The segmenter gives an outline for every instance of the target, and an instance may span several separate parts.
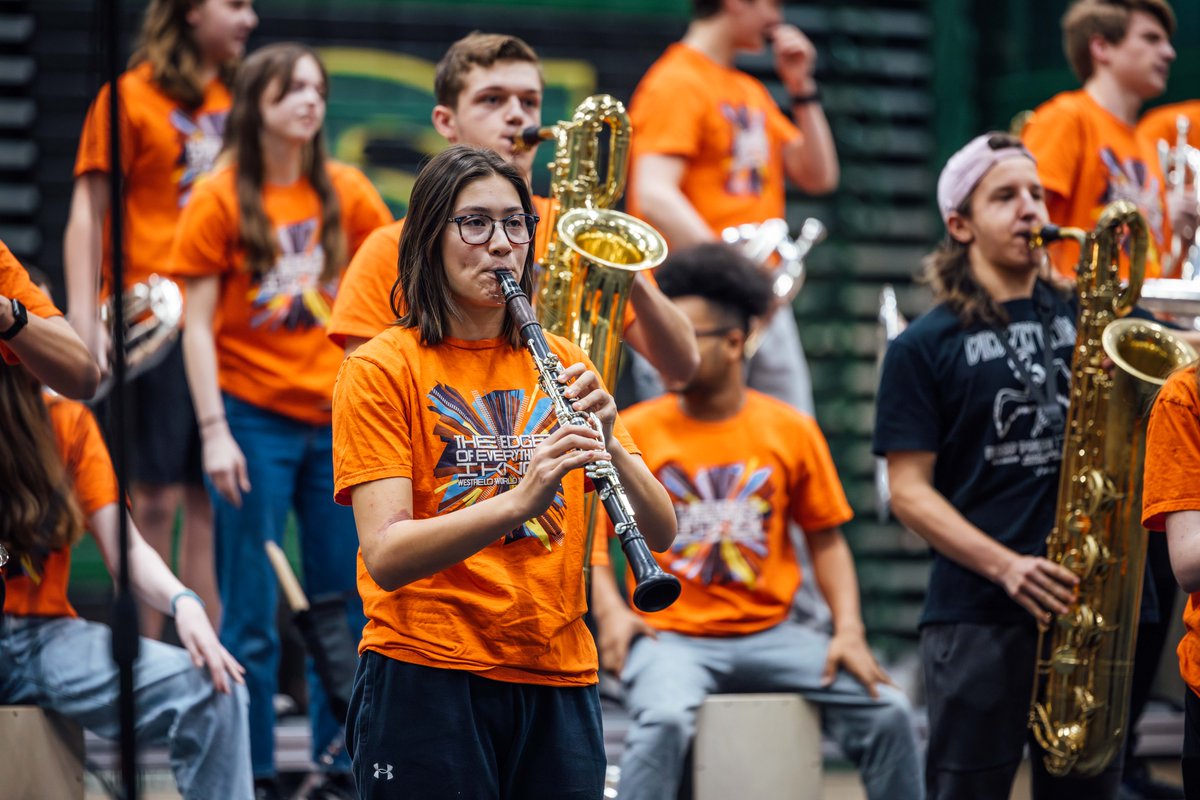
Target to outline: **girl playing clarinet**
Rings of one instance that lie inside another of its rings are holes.
[[[432,158],[417,178],[400,244],[399,279],[408,306],[398,323],[355,351],[341,368],[334,396],[335,479],[338,502],[352,504],[360,541],[358,584],[368,619],[347,729],[356,781],[362,798],[392,797],[398,786],[415,796],[596,798],[602,793],[605,764],[597,686],[597,654],[583,619],[586,601],[583,577],[585,464],[612,459],[650,548],[664,551],[674,538],[675,521],[668,497],[643,463],[617,416],[614,402],[580,348],[558,337],[546,336],[563,365],[564,395],[576,410],[598,416],[602,431],[583,425],[560,426],[505,305],[495,271],[508,269],[528,295],[532,284],[531,246],[537,222],[526,184],[519,172],[491,151],[459,144]]]

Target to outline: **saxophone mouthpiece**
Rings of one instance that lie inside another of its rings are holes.
[[[1042,227],[1032,230],[1030,236],[1029,245],[1030,249],[1042,248],[1045,244],[1057,241],[1064,238],[1062,230],[1059,226],[1048,223]]]
[[[519,153],[532,149],[538,146],[542,141],[553,137],[553,127],[540,128],[535,126],[531,126],[524,129],[512,139],[514,148],[514,152]]]

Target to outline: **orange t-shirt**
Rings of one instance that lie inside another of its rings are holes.
[[[391,327],[352,353],[340,370],[334,395],[333,435],[336,501],[348,505],[355,486],[389,477],[411,479],[415,520],[459,510],[507,491],[519,482],[534,446],[558,426],[549,399],[541,392],[529,353],[500,339],[472,341],[448,339],[436,347],[423,347],[414,329]],[[391,592],[379,588],[358,556],[358,586],[368,620],[360,646],[397,660],[433,667],[466,670],[500,681],[553,685],[593,684],[597,679],[597,651],[583,620],[587,602],[582,574],[585,547],[583,471],[569,472],[551,508],[463,561]],[[564,365],[587,360],[579,348],[559,337],[546,337]],[[628,451],[638,452],[620,421],[615,433]]]
[[[321,201],[305,178],[287,186],[263,186],[263,209],[277,235],[282,256],[261,279],[246,271],[240,246],[239,213],[233,165],[219,170],[197,187],[181,218],[171,260],[172,271],[185,277],[221,276],[220,297],[214,323],[220,388],[225,392],[253,405],[311,424],[329,423],[333,384],[343,353],[327,339],[324,329],[339,280],[320,283],[324,252],[320,244]],[[390,212],[366,177],[353,167],[331,162],[327,170],[341,206],[341,218],[349,253],[353,254],[373,230],[392,221]]]
[[[680,410],[678,397],[667,394],[625,410],[624,419],[651,470],[671,495],[677,518],[677,535],[669,552],[653,554],[663,569],[679,577],[683,590],[678,600],[665,610],[641,616],[654,628],[696,636],[746,635],[772,627],[786,619],[802,576],[788,530],[788,520],[794,520],[803,530],[815,532],[844,524],[853,516],[822,433],[813,418],[756,391],[748,390],[745,405],[734,417],[715,422],[695,420]],[[593,563],[608,564],[604,536],[598,535],[593,550]],[[600,523],[612,536],[612,525],[601,515]],[[625,582],[631,592],[635,584],[630,573]]]
[[[55,435],[58,453],[72,482],[77,500],[86,520],[106,506],[117,502],[119,496],[116,479],[105,443],[93,416],[83,404],[55,396],[46,395],[46,402]],[[7,591],[4,606],[4,614],[50,617],[77,616],[67,597],[71,555],[70,547],[52,551],[40,566],[40,581],[36,583],[24,574],[17,574],[19,569],[13,561],[4,569]]]
[[[228,89],[216,78],[206,86],[201,107],[190,111],[163,93],[154,81],[151,64],[143,63],[119,77],[122,107],[121,150],[125,195],[125,280],[127,285],[145,280],[149,274],[163,272],[170,255],[175,226],[199,176],[211,169],[221,146],[225,123],[232,101]],[[99,92],[85,119],[74,171],[76,178],[90,172],[110,173],[109,90],[107,83]],[[111,280],[111,266],[108,231],[106,225],[103,268],[105,287]]]
[[[631,143],[631,190],[626,194],[629,212],[644,217],[632,187],[637,179],[637,158],[651,154],[681,157],[687,162],[680,188],[702,218],[718,235],[725,227],[785,216],[783,146],[803,134],[782,112],[762,82],[735,68],[722,66],[688,45],[676,43],[649,69],[635,91],[629,110],[633,131]]]
[[[16,298],[25,306],[28,313],[44,318],[63,315],[53,303],[30,279],[25,269],[4,243],[0,240],[0,296],[9,299]],[[20,362],[5,343],[0,340],[0,355],[7,364],[15,364]]]
[[[343,277],[330,320],[326,327],[328,337],[339,347],[344,347],[347,337],[370,339],[396,321],[391,305],[391,293],[398,276],[399,242],[404,223],[402,219],[378,229],[368,237],[351,261]],[[534,213],[541,218],[535,237],[535,260],[540,262],[549,240],[550,199],[533,196]]]
[[[1177,141],[1177,118],[1181,115],[1186,117],[1190,123],[1187,135],[1187,143],[1193,147],[1200,147],[1200,100],[1190,100],[1157,107],[1146,112],[1137,123],[1137,134],[1147,141],[1149,145],[1156,148],[1159,140],[1165,140],[1170,147],[1174,147]]]
[[[1197,388],[1197,371],[1194,365],[1173,374],[1161,390],[1155,402],[1148,427],[1144,477],[1142,523],[1151,531],[1165,531],[1165,517],[1172,512],[1200,510],[1200,484],[1196,481],[1200,471],[1200,393]],[[1192,691],[1200,695],[1200,592],[1190,594],[1183,617],[1186,630],[1177,650],[1181,675]]]
[[[1136,128],[1126,124],[1103,108],[1084,90],[1062,92],[1037,108],[1022,134],[1025,144],[1037,160],[1039,175],[1048,194],[1047,205],[1051,221],[1059,225],[1093,230],[1106,204],[1123,199],[1132,201],[1145,215],[1151,234],[1151,246],[1146,265],[1146,278],[1160,275],[1159,253],[1164,251],[1170,239],[1169,221],[1165,212],[1164,181],[1154,145],[1138,136]],[[1056,268],[1064,275],[1074,278],[1079,255],[1079,245],[1069,240],[1049,246],[1049,252]],[[1122,276],[1127,278],[1127,268],[1122,268]]]

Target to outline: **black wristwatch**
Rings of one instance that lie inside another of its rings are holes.
[[[16,297],[10,299],[13,318],[13,323],[8,329],[0,333],[0,340],[10,340],[18,334],[28,323],[28,314],[26,308]]]

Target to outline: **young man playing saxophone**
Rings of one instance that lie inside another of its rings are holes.
[[[890,346],[882,368],[873,451],[887,458],[893,513],[934,548],[934,561],[922,620],[920,644],[929,713],[926,783],[929,798],[1007,799],[1026,744],[1031,748],[1033,798],[1116,798],[1121,770],[1120,755],[1096,778],[1053,778],[1043,766],[1043,752],[1026,728],[1040,625],[1067,611],[1078,582],[1073,573],[1045,558],[1047,536],[1053,524],[1071,377],[1077,306],[1039,276],[1043,253],[1030,248],[1031,233],[1048,222],[1044,190],[1032,155],[1011,135],[995,133],[976,137],[949,159],[938,181],[938,205],[948,232],[945,241],[924,260],[925,277],[939,304],[908,327]]]

